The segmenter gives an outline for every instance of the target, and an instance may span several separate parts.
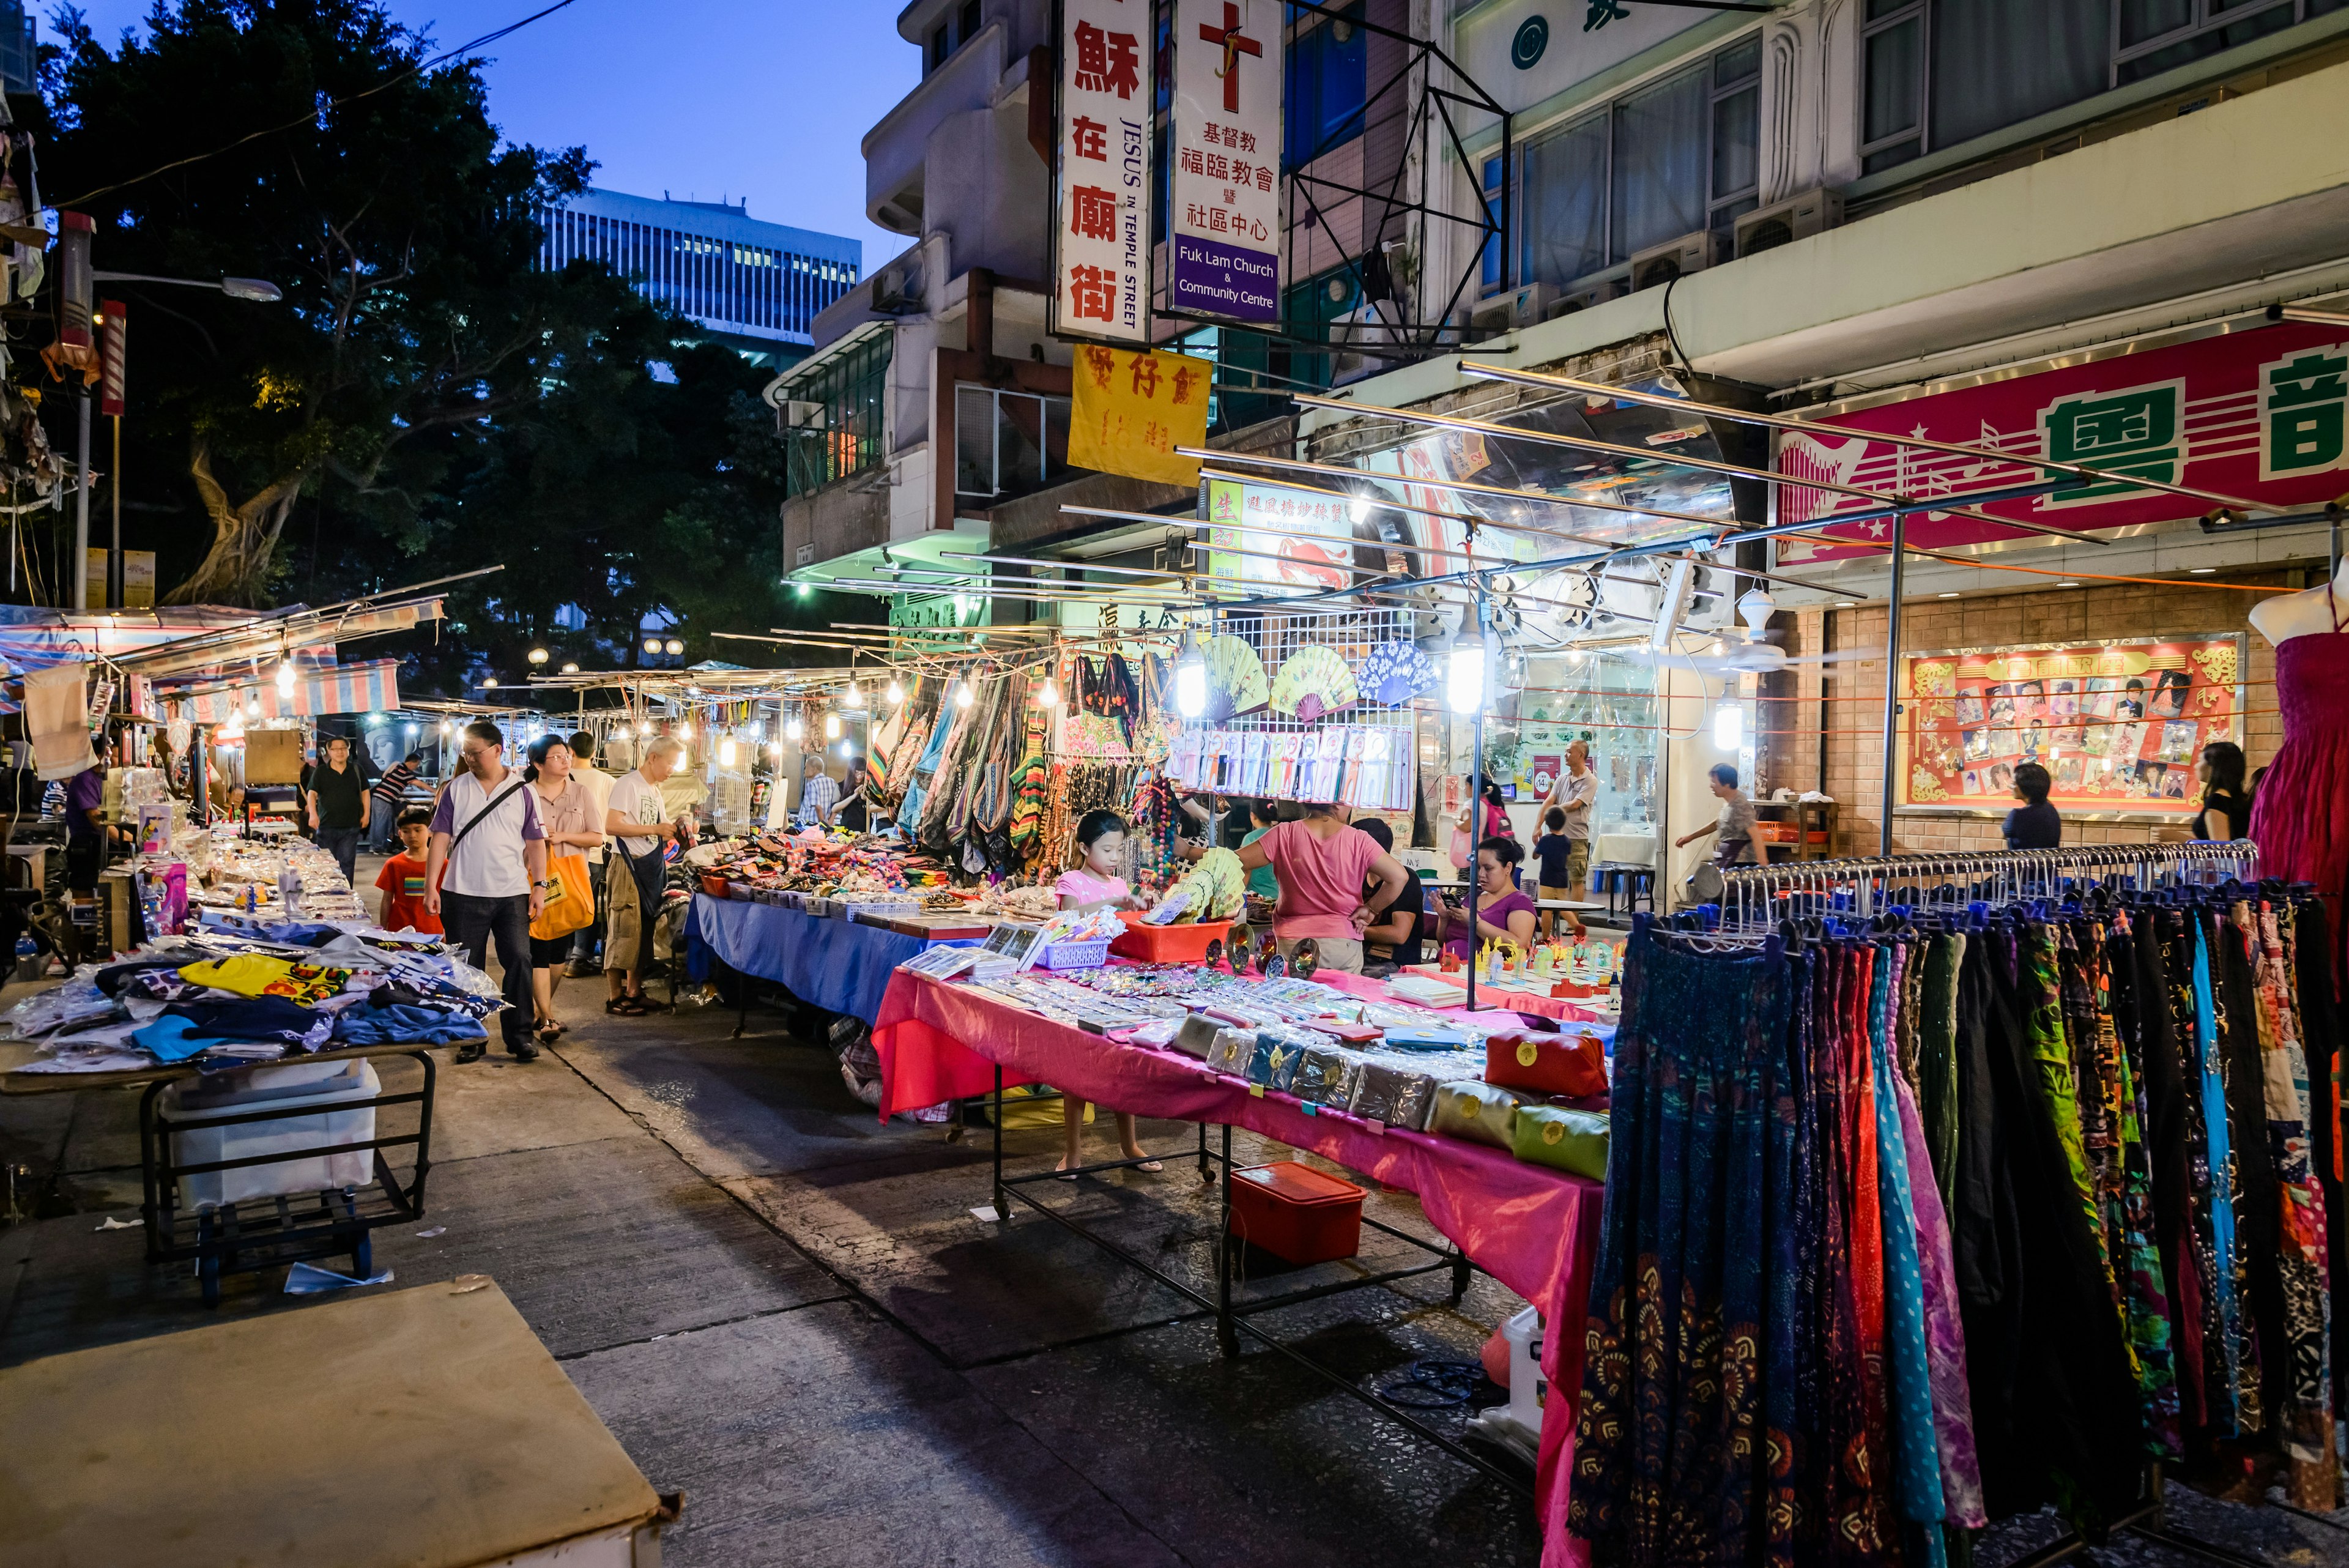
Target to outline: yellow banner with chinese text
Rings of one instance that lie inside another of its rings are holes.
[[[1176,455],[1175,447],[1203,447],[1206,437],[1210,366],[1204,360],[1174,354],[1130,352],[1095,345],[1079,347],[1075,357],[1068,460],[1071,466],[1186,487],[1198,483],[1198,461]]]

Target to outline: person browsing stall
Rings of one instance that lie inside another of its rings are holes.
[[[2008,850],[2055,848],[2061,846],[2063,833],[2060,813],[2048,801],[2052,780],[2046,768],[2034,762],[2026,762],[2015,767],[2013,774],[2013,794],[2026,804],[2010,811],[2002,821],[2002,830]]]
[[[461,773],[444,788],[431,818],[425,894],[427,909],[445,920],[449,936],[476,968],[484,967],[487,949],[493,943],[503,972],[504,1011],[498,1016],[508,1054],[522,1062],[535,1060],[528,925],[541,913],[547,849],[531,788],[502,761],[503,734],[495,725],[483,720],[467,726],[460,739]],[[480,1060],[485,1047],[475,1044],[459,1048],[459,1062]]]
[[[382,894],[378,924],[385,930],[412,929],[428,934],[443,934],[443,924],[437,914],[426,907],[425,891],[429,852],[431,811],[414,806],[399,812],[396,829],[402,849],[384,862],[374,885]]]
[[[1078,822],[1073,846],[1081,864],[1063,871],[1054,886],[1061,910],[1069,911],[1139,909],[1122,873],[1127,825],[1116,813],[1098,809],[1086,813]],[[1081,1133],[1087,1102],[1062,1092],[1064,1154],[1056,1169],[1064,1172],[1082,1165]],[[1163,1168],[1140,1146],[1134,1116],[1118,1111],[1115,1120],[1123,1158],[1143,1162],[1136,1168],[1154,1172]]]
[[[1742,863],[1759,863],[1762,859],[1754,832],[1757,817],[1754,804],[1741,790],[1738,772],[1734,764],[1720,763],[1709,769],[1709,788],[1722,805],[1718,821],[1683,836],[1674,842],[1681,848],[1704,836],[1717,835],[1713,862],[1723,870]]]
[[[667,815],[661,787],[686,750],[683,742],[671,735],[647,740],[639,766],[615,782],[608,796],[604,827],[616,850],[606,862],[610,922],[605,940],[606,1012],[634,1017],[667,1008],[643,994],[642,981],[654,959],[656,924],[667,878],[665,846],[673,841],[689,847],[695,836],[686,816]]]
[[[1302,818],[1278,824],[1254,843],[1237,852],[1242,867],[1250,871],[1268,864],[1278,874],[1281,891],[1273,919],[1274,934],[1282,957],[1293,957],[1298,943],[1309,938],[1316,941],[1320,967],[1340,972],[1360,972],[1363,962],[1363,934],[1376,910],[1395,902],[1411,878],[1406,869],[1371,837],[1349,825],[1342,805],[1306,802]],[[1365,897],[1366,880],[1375,877],[1377,890]]]
[[[1484,944],[1506,940],[1514,942],[1521,952],[1528,951],[1535,938],[1537,910],[1536,901],[1516,887],[1516,868],[1525,857],[1523,847],[1516,839],[1494,835],[1478,846],[1476,867],[1477,906],[1473,925],[1465,904],[1447,895],[1439,919],[1447,952],[1472,963]]]
[[[807,755],[803,763],[803,776],[799,810],[801,826],[829,826],[841,793],[839,784],[831,778],[821,753]]]
[[[1588,888],[1592,815],[1599,787],[1598,775],[1589,762],[1588,742],[1578,738],[1569,742],[1566,753],[1566,770],[1554,784],[1544,804],[1546,824],[1550,809],[1564,813],[1564,826],[1557,829],[1568,846],[1564,867],[1566,887],[1579,889]],[[1580,897],[1578,893],[1552,895],[1547,889],[1553,884],[1548,861],[1544,859],[1543,897]]]
[[[556,858],[567,857],[583,858],[587,849],[601,846],[605,836],[594,817],[591,793],[573,774],[572,753],[564,737],[549,734],[534,742],[527,753],[531,764],[523,773],[535,794],[535,804],[545,836],[551,877]],[[533,986],[537,1035],[542,1043],[550,1043],[567,1030],[554,1012],[554,996],[574,943],[569,933],[543,940],[532,936]]]
[[[334,857],[347,885],[356,886],[355,865],[359,841],[367,823],[370,792],[351,757],[351,741],[340,735],[329,737],[323,747],[326,761],[311,771],[304,790],[307,822],[318,845]]]

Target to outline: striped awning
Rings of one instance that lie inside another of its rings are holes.
[[[282,697],[274,680],[217,688],[191,694],[182,701],[182,716],[197,722],[221,722],[233,715],[271,719],[392,711],[398,707],[398,674],[399,660],[386,659],[316,670],[296,680],[290,697]],[[257,705],[257,714],[245,713],[248,699]]]

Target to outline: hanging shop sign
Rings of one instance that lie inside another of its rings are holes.
[[[1060,62],[1052,335],[1143,345],[1149,341],[1151,123],[1154,93],[1150,68],[1151,13],[1146,0],[1063,0]]]
[[[1211,479],[1206,483],[1210,576],[1227,581],[1304,592],[1341,589],[1350,586],[1354,535],[1351,504],[1345,498],[1287,488]]]
[[[1192,488],[1199,484],[1198,460],[1176,455],[1175,447],[1201,448],[1206,444],[1211,369],[1208,362],[1182,355],[1127,352],[1098,345],[1079,348],[1071,372],[1071,406],[1067,460],[1071,466]]]
[[[2214,634],[2096,643],[1949,650],[1903,658],[1906,759],[1900,805],[2001,815],[2013,806],[2013,771],[2034,761],[2052,775],[2051,803],[2060,809],[2183,819],[2200,809],[2196,770],[2202,746],[2214,741],[2241,742],[2243,635]]]
[[[2153,478],[2281,508],[2323,505],[2349,489],[2349,328],[2286,323],[1868,408],[1824,421],[1854,431],[1850,440],[1792,431],[1779,441],[1778,470],[1793,477],[1830,480],[1893,496],[1929,498],[2031,484],[2045,475],[2030,465],[1928,452],[1868,440],[1868,431],[1909,435]],[[2105,529],[2190,518],[2208,509],[2201,502],[2116,481],[2087,482],[2048,494],[1983,505],[1975,510],[2074,529]],[[1877,506],[1864,498],[1784,485],[1776,494],[1777,522],[1821,521],[1822,532],[1853,545],[1782,539],[1778,554],[1785,563],[1871,554],[1862,545],[1889,535],[1886,521],[1836,525],[1835,515]],[[1906,538],[1913,545],[1943,548],[2013,536],[1985,523],[1928,512],[1911,517]]]
[[[1177,312],[1250,323],[1275,323],[1280,318],[1280,169],[1282,157],[1284,55],[1283,6],[1275,0],[1174,0],[1173,26],[1172,171],[1169,213],[1172,257],[1171,304]]]

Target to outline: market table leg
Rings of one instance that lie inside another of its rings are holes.
[[[1231,1167],[1231,1127],[1225,1123],[1221,1128],[1221,1147],[1220,1214],[1216,1251],[1218,1275],[1217,1334],[1222,1355],[1236,1359],[1241,1353],[1234,1317],[1231,1309],[1231,1284],[1236,1261],[1230,1231]]]

